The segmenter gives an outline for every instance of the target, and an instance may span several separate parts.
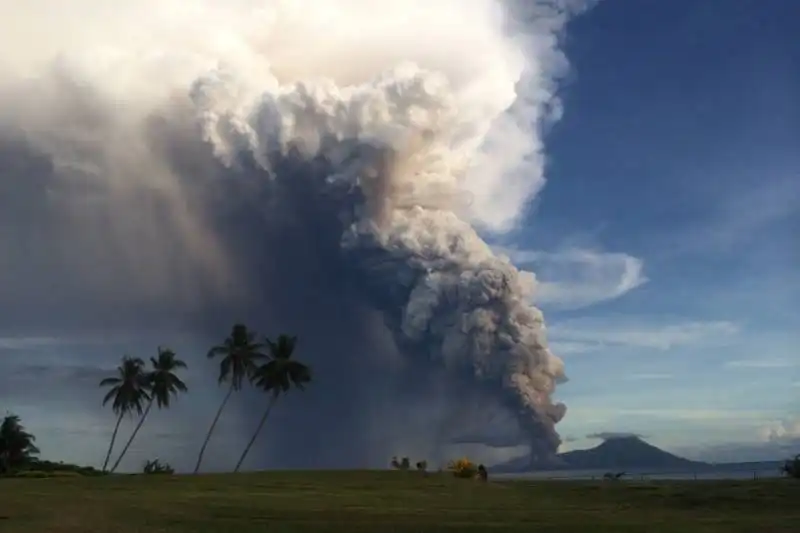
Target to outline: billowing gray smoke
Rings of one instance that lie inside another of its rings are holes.
[[[232,320],[247,319],[271,332],[289,330],[299,333],[304,357],[314,365],[319,382],[292,405],[315,417],[313,424],[285,415],[282,434],[270,436],[269,452],[290,464],[380,463],[397,448],[428,453],[454,440],[497,440],[481,412],[511,413],[514,427],[505,444],[528,444],[535,459],[549,459],[560,443],[555,427],[566,409],[551,398],[563,375],[562,362],[547,350],[541,313],[529,304],[536,279],[494,254],[476,230],[495,234],[513,228],[528,200],[543,186],[543,157],[539,129],[558,114],[553,81],[565,62],[555,46],[569,12],[582,2],[531,1],[518,11],[493,0],[413,0],[391,3],[351,0],[195,1],[146,1],[100,17],[105,2],[80,0],[67,13],[53,19],[55,0],[31,0],[23,5],[0,3],[0,18],[15,21],[15,32],[0,36],[0,97],[5,104],[0,109],[0,288],[4,304],[15,310],[0,326],[5,331],[185,330],[219,336]],[[298,435],[311,430],[319,439]]]

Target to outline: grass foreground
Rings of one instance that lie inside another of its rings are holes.
[[[425,477],[415,472],[391,472],[295,471],[227,475],[74,477],[41,479],[0,479],[0,532],[5,533],[147,533],[346,532],[413,533],[436,532],[575,532],[786,533],[800,531],[800,484],[789,479],[762,481],[617,482],[519,481],[482,483],[433,474]]]

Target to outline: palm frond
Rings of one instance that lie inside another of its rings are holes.
[[[207,358],[211,359],[225,354],[228,350],[227,346],[221,345],[223,346],[217,346],[213,347],[209,350],[207,354]]]
[[[181,392],[185,392],[189,391],[187,386],[180,378],[174,377],[173,385],[175,389]]]
[[[111,386],[111,388],[104,396],[102,404],[105,405],[112,401],[112,410],[116,413],[127,413],[137,410],[137,402],[142,398],[147,398],[148,377],[144,370],[144,363],[142,359],[124,355],[116,371],[117,375],[103,379],[100,383],[101,387]]]
[[[169,407],[172,397],[188,390],[184,382],[174,374],[174,370],[181,368],[186,368],[186,364],[177,358],[177,354],[172,349],[158,347],[158,357],[151,357],[152,370],[147,374],[148,380],[148,384],[147,388],[152,397],[156,402],[159,408]]]
[[[231,369],[233,362],[231,359],[226,357],[226,358],[222,359],[220,363],[220,368],[218,381],[223,382],[227,380],[231,372]]]
[[[106,405],[109,401],[117,395],[118,391],[116,388],[111,388],[108,392],[104,397],[102,403],[102,405]]]
[[[235,390],[241,389],[244,380],[251,377],[256,367],[256,362],[264,358],[263,345],[255,342],[256,333],[240,322],[232,327],[230,334],[220,346],[212,347],[207,357],[221,357],[218,380],[220,383],[228,381]]]

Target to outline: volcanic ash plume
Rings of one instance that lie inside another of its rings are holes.
[[[359,197],[340,214],[346,221],[341,247],[381,305],[393,333],[408,355],[423,358],[495,388],[533,437],[549,442],[545,448],[553,452],[559,443],[552,426],[564,415],[564,407],[550,401],[557,380],[563,376],[561,362],[546,349],[541,313],[529,304],[534,279],[496,256],[465,219],[464,182],[494,120],[512,103],[513,83],[492,94],[491,101],[473,87],[453,85],[445,74],[407,64],[385,71],[365,83],[340,87],[332,81],[302,82],[285,86],[271,79],[274,89],[242,101],[236,98],[241,86],[232,75],[220,73],[196,84],[193,95],[204,119],[204,131],[220,158],[232,165],[243,153],[252,157],[267,173],[273,173],[273,159],[285,157],[289,150],[306,158],[320,157],[331,163],[336,172],[318,181],[319,192],[333,198]]]
[[[491,0],[411,0],[385,3],[362,0],[253,0],[144,3],[92,23],[96,1],[81,0],[61,26],[48,28],[40,19],[49,1],[33,0],[13,16],[40,43],[21,56],[0,55],[6,74],[0,89],[20,105],[0,116],[4,131],[48,162],[48,197],[92,198],[104,217],[48,206],[48,224],[97,253],[136,235],[137,254],[147,253],[146,270],[129,269],[126,285],[136,288],[126,295],[115,283],[114,303],[145,300],[150,311],[171,296],[170,309],[235,307],[231,280],[247,280],[241,292],[251,294],[271,285],[264,280],[274,275],[248,256],[272,253],[269,221],[287,215],[310,218],[326,213],[322,240],[332,240],[340,267],[361,300],[380,312],[400,353],[417,368],[445,369],[448,379],[471,383],[514,414],[535,459],[549,459],[560,443],[555,427],[566,409],[552,400],[556,384],[564,378],[562,362],[547,349],[541,312],[529,304],[536,279],[494,254],[476,230],[500,233],[513,228],[527,202],[544,185],[540,128],[558,115],[553,82],[565,64],[556,39],[576,2],[540,0],[518,7]],[[107,291],[87,269],[104,269],[62,252],[60,275],[99,306],[111,305]],[[255,216],[235,233],[221,222],[220,204],[237,213],[252,211],[253,198],[261,198],[264,217]],[[259,191],[238,209],[235,194],[221,200],[207,190]],[[135,226],[143,211],[160,214],[146,227]],[[196,294],[201,286],[203,297],[173,298],[176,290]],[[8,287],[11,270],[0,270],[1,287]],[[248,231],[248,246],[229,244]],[[101,219],[111,226],[102,233],[95,226]],[[171,257],[173,264],[161,266],[158,257]],[[111,267],[102,279],[115,280]]]

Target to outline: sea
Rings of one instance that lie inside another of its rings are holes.
[[[646,469],[625,471],[625,475],[619,479],[622,481],[695,480],[745,480],[778,478],[782,476],[779,463],[766,464],[743,465],[739,468],[732,465],[716,467],[712,466],[697,471],[665,470],[650,470]],[[496,479],[542,480],[566,481],[571,480],[602,480],[608,472],[615,474],[620,470],[559,470],[557,471],[540,471],[527,473],[497,474],[492,477]]]

